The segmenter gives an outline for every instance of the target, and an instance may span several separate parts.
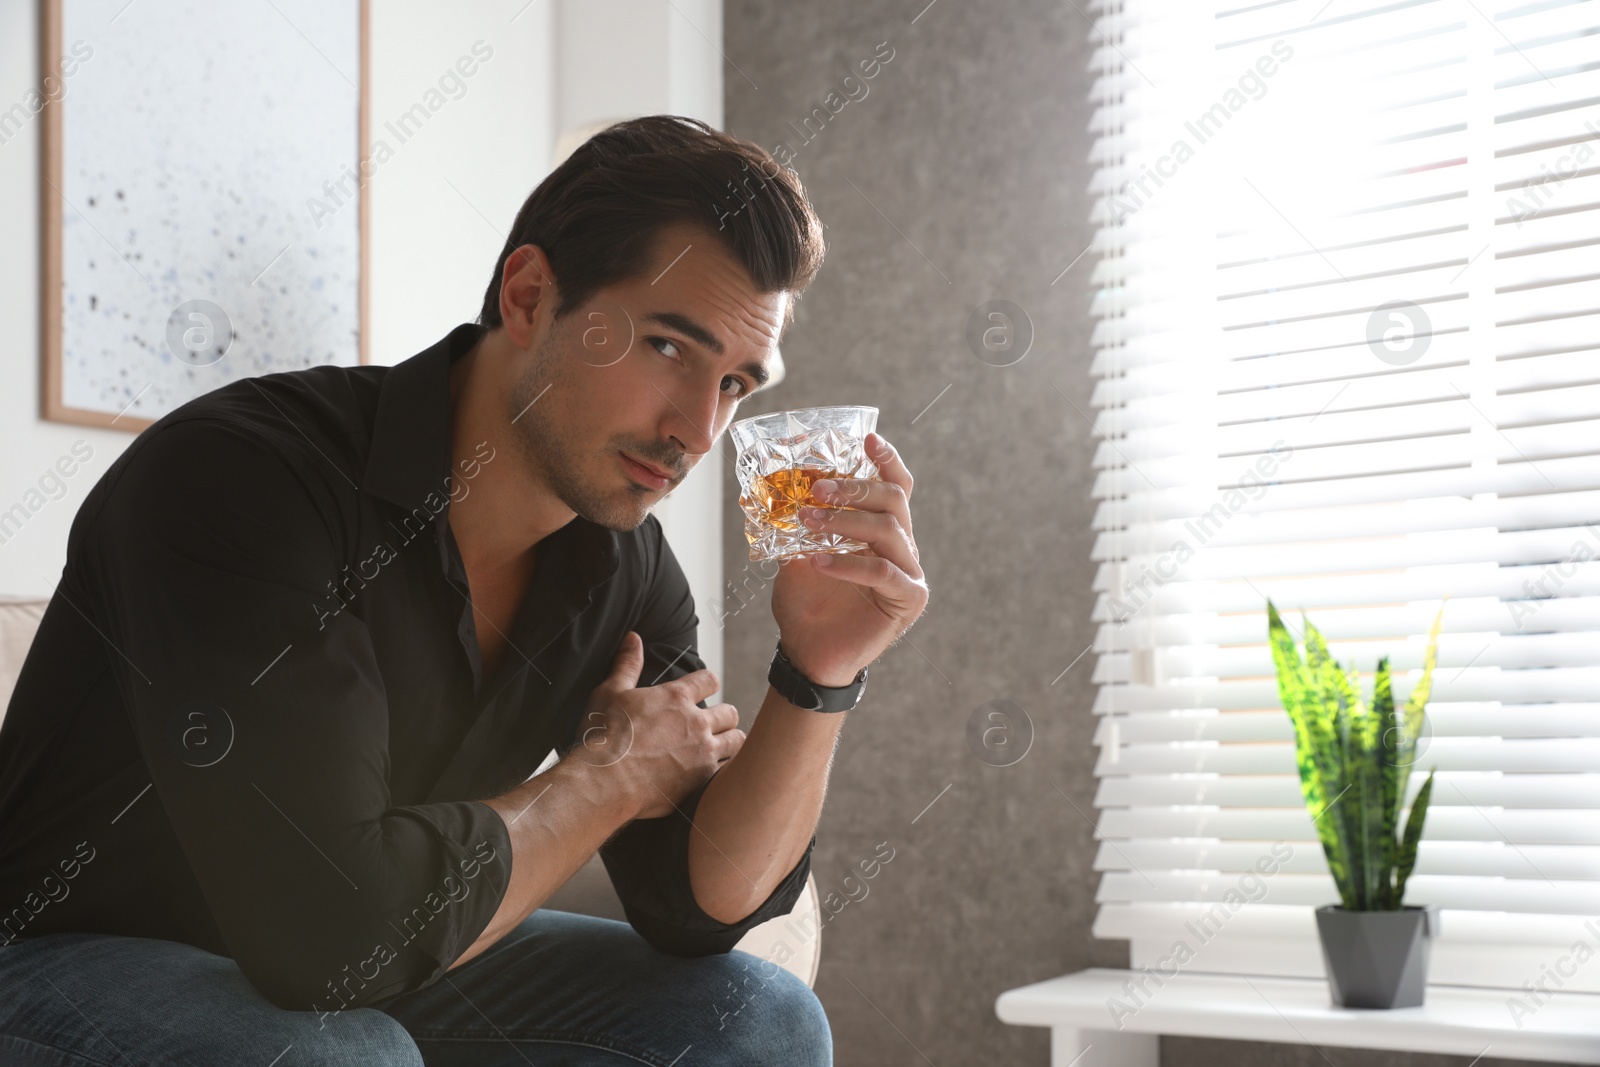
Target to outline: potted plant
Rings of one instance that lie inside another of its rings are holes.
[[[1387,656],[1378,660],[1370,708],[1362,701],[1353,667],[1348,673],[1334,661],[1321,634],[1303,615],[1305,658],[1273,604],[1268,600],[1269,635],[1281,701],[1293,724],[1302,794],[1342,900],[1316,909],[1317,925],[1334,1004],[1347,1007],[1390,1008],[1422,1005],[1431,940],[1439,932],[1436,908],[1403,904],[1406,883],[1414,867],[1434,778],[1431,770],[1402,827],[1400,818],[1429,695],[1442,610],[1432,626],[1422,674],[1400,714],[1396,715]]]

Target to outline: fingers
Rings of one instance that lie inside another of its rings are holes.
[[[829,532],[867,544],[876,555],[888,561],[914,583],[923,579],[908,502],[915,482],[896,449],[879,434],[869,433],[865,442],[866,451],[879,470],[878,479],[841,478],[821,480],[812,489],[822,508],[802,508],[800,518],[809,528]],[[840,578],[854,574],[867,579],[872,576],[857,569],[840,569]],[[882,584],[895,579],[884,572],[876,584]]]
[[[880,435],[874,432],[868,435],[865,442],[866,449],[869,457],[879,469],[880,477],[883,481],[897,485],[904,490],[905,496],[909,497],[914,486],[914,479],[896,449]]]
[[[813,488],[814,497],[825,506],[820,509],[827,515],[875,514],[892,515],[905,535],[911,558],[918,558],[917,540],[910,524],[910,490],[896,482],[879,482],[873,478],[828,478]],[[831,483],[836,487],[832,491],[817,487]]]
[[[642,637],[636,631],[628,631],[620,645],[614,659],[612,672],[607,678],[605,683],[615,690],[638,689],[645,661]],[[691,704],[708,698],[720,688],[720,682],[715,674],[707,668],[681,676],[663,685],[676,687],[689,697]]]
[[[615,654],[611,673],[606,680],[614,689],[623,690],[636,688],[644,663],[643,641],[635,631],[628,631]]]
[[[714,735],[737,727],[739,722],[739,712],[734,705],[727,703],[722,703],[706,709],[707,720]]]
[[[735,728],[724,731],[713,736],[712,741],[712,748],[713,754],[718,762],[731,758],[739,752],[746,738],[745,731]]]
[[[739,712],[733,704],[723,703],[706,709],[706,720],[710,727],[709,747],[713,757],[718,763],[730,758],[740,750],[746,738],[745,732],[738,728]]]
[[[919,576],[915,578],[886,558],[878,555],[813,553],[809,564],[824,574],[861,586],[882,590],[887,598],[909,604],[926,604],[928,589],[926,582]]]
[[[913,578],[923,578],[915,545],[907,531],[896,516],[888,512],[852,511],[808,508],[801,508],[801,519],[808,528],[850,538],[865,543],[875,554],[888,560]]]
[[[814,494],[819,501],[828,506],[828,510],[847,508],[870,512],[881,512],[894,515],[906,532],[909,540],[912,530],[912,521],[909,508],[909,490],[898,483],[871,479],[842,478],[824,480],[813,487]],[[832,493],[820,486],[830,482],[836,487]]]
[[[715,673],[708,669],[701,669],[664,684],[676,688],[687,697],[692,704],[710,698],[720,687],[720,683]]]

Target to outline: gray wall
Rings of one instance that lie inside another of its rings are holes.
[[[948,0],[862,5],[844,0],[726,0],[726,128],[771,150],[786,143],[827,228],[828,258],[783,344],[789,379],[740,414],[819,404],[866,403],[881,407],[880,430],[901,450],[917,480],[911,513],[932,596],[928,614],[872,668],[866,702],[849,720],[834,766],[813,867],[821,893],[844,892],[844,879],[884,841],[896,855],[824,929],[818,991],[831,1017],[840,1067],[1048,1063],[1046,1032],[998,1023],[992,1002],[1005,989],[1090,966],[1127,966],[1126,943],[1094,940],[1092,654],[1051,684],[1091,641],[1091,464],[1090,399],[1090,255],[1051,284],[1087,243],[1090,26],[1072,5],[1043,0],[977,5]],[[731,520],[724,563],[727,579],[725,696],[748,716],[759,706],[776,633],[767,583]],[[1167,1067],[1209,1064],[1462,1065],[1468,1059],[1182,1039],[1162,1042]],[[985,365],[966,347],[966,319],[979,303],[1004,297],[1028,311],[1037,334],[1029,355],[1009,368]],[[1031,751],[1012,767],[986,766],[966,746],[966,721],[977,707],[999,697],[1021,704],[1036,729]],[[806,143],[795,128],[884,40],[895,57]]]
[[[725,8],[726,128],[771,150],[785,142],[825,224],[829,249],[820,277],[800,302],[783,350],[789,377],[747,413],[826,403],[870,403],[881,409],[879,430],[900,449],[917,480],[911,511],[932,601],[923,619],[872,668],[865,705],[850,717],[835,761],[813,869],[821,892],[844,891],[843,879],[885,840],[896,856],[824,930],[818,990],[833,1021],[839,1065],[945,1064],[1047,1063],[1046,1033],[999,1024],[992,1003],[1003,989],[1091,965],[1126,965],[1125,946],[1090,939],[1094,887],[1092,826],[1066,799],[1092,815],[1091,655],[1050,685],[1090,640],[1090,430],[1062,397],[1089,411],[1087,257],[1053,287],[1049,283],[1085,246],[1085,25],[1069,5],[1037,3],[999,19],[993,7],[941,0],[911,25],[925,1],[865,8],[839,0],[799,5],[729,0]],[[730,521],[724,577],[756,594],[726,622],[725,699],[750,712],[759,706],[776,633],[769,593]],[[1038,336],[1027,356],[1009,368],[982,363],[965,344],[966,320],[977,304],[1007,298],[1028,311]],[[1019,703],[1037,730],[1030,752],[1013,767],[984,765],[967,748],[966,724],[974,709],[998,697]],[[808,144],[794,130],[884,40],[895,56]]]

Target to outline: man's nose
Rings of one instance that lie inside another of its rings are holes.
[[[692,459],[711,451],[719,401],[715,395],[707,399],[701,390],[686,391],[672,399],[671,436]]]

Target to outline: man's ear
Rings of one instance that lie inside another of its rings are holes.
[[[500,308],[502,323],[510,340],[519,347],[528,348],[540,315],[552,320],[558,301],[558,293],[554,280],[554,273],[543,249],[534,244],[525,244],[513,250],[507,258],[502,273],[500,296]]]

